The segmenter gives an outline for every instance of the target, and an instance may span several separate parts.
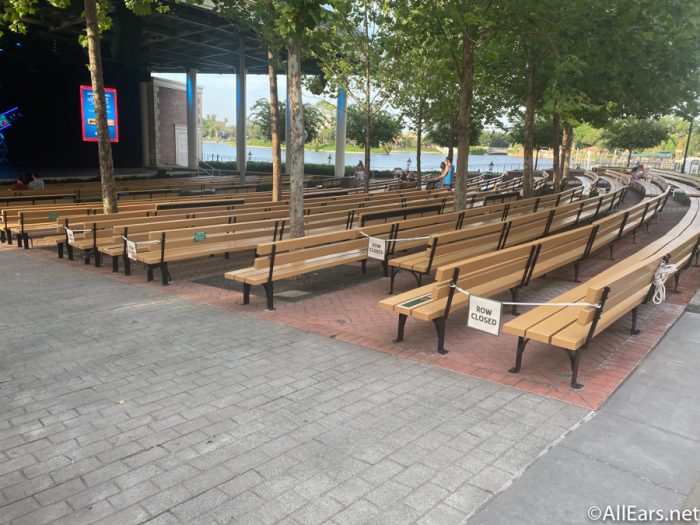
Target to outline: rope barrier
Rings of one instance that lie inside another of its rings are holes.
[[[422,236],[420,237],[414,237],[399,239],[383,239],[385,243],[386,242],[401,242],[430,239],[430,236]],[[366,238],[373,237],[363,232],[359,233]]]
[[[555,303],[549,302],[545,303],[529,302],[500,302],[504,305],[529,306],[554,306],[577,307],[586,307],[599,308],[602,306],[599,304],[583,303],[579,302],[573,303]],[[469,292],[451,283],[450,287],[455,289],[460,292],[466,295],[470,295]]]
[[[132,242],[137,246],[144,244],[156,244],[161,242],[161,240],[157,240],[139,241],[133,242],[135,241],[129,241],[128,237],[122,236],[121,236],[123,240],[127,241],[128,242]]]
[[[88,229],[76,230],[69,228],[65,228],[65,230],[70,231],[74,233],[85,233],[94,231],[92,229]]]
[[[655,288],[652,300],[654,304],[658,305],[664,302],[666,298],[666,290],[665,283],[667,279],[678,271],[677,265],[671,264],[666,264],[662,263],[654,276],[653,283]]]

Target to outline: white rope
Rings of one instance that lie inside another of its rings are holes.
[[[652,299],[653,304],[659,305],[664,302],[666,298],[666,290],[665,283],[667,279],[678,271],[677,265],[671,264],[666,264],[662,263],[654,276],[653,282],[655,289]]]
[[[404,242],[408,241],[423,240],[428,239],[431,237],[429,236],[422,236],[420,237],[415,237],[399,239],[384,239],[385,242]],[[371,236],[363,232],[360,232],[361,235],[368,238],[373,236]]]
[[[85,233],[94,231],[92,229],[88,229],[76,230],[69,228],[65,228],[66,231],[70,231],[74,233]]]
[[[549,302],[545,303],[525,302],[501,302],[501,304],[506,305],[529,306],[554,306],[577,307],[587,307],[600,308],[600,304],[583,303],[579,302],[573,303],[555,303]],[[466,295],[470,295],[470,293],[462,288],[458,287],[452,283],[450,283],[450,287],[455,289],[460,292]]]
[[[135,241],[129,241],[128,237],[122,236],[121,236],[123,240],[130,242],[132,242],[137,246],[144,244],[156,244],[161,242],[161,240],[157,240],[139,241],[133,242]]]

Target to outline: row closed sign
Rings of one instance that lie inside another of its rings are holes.
[[[386,241],[383,239],[369,236],[368,241],[368,257],[384,261],[386,253]]]
[[[472,295],[469,295],[469,304],[467,326],[474,329],[498,336],[500,331],[502,302]]]

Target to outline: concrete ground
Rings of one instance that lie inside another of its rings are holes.
[[[698,315],[686,313],[653,353],[597,414],[568,403],[222,309],[150,288],[134,286],[73,266],[46,261],[14,249],[0,250],[4,279],[0,309],[0,523],[250,523],[329,524],[563,523],[585,522],[590,505],[638,504],[648,508],[672,509],[695,503],[700,462],[697,374],[700,364]]]

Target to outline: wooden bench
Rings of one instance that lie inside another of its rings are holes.
[[[529,213],[505,220],[510,208],[506,206],[503,217],[494,217],[482,216],[478,222],[471,221],[466,228],[461,224],[458,231],[438,233],[430,236],[424,251],[392,259],[388,263],[391,268],[390,293],[393,293],[395,277],[402,270],[411,272],[420,287],[423,275],[428,275],[437,267],[477,255],[511,246],[549,235],[551,232],[561,230],[567,227],[576,227],[580,221],[590,220],[595,217],[589,211],[597,215],[607,213],[615,201],[614,194],[604,197],[590,199],[579,204],[574,203],[551,209],[546,209],[547,204],[559,202],[550,200],[542,206],[539,198],[535,199],[535,208],[546,208],[542,211]]]
[[[418,320],[432,321],[436,327],[438,338],[438,353],[444,354],[448,351],[444,348],[445,324],[451,312],[468,306],[468,297],[463,294],[455,294],[455,289],[452,284],[481,296],[491,296],[504,291],[510,291],[513,298],[517,299],[517,290],[529,282],[529,270],[533,261],[537,256],[538,244],[517,246],[475,257],[451,266],[438,268],[436,275],[436,282],[380,301],[379,307],[399,314],[396,343],[403,341],[405,324],[409,316]]]
[[[516,373],[521,369],[523,352],[531,339],[565,349],[571,361],[571,387],[577,389],[584,386],[577,381],[581,352],[587,348],[593,338],[613,323],[628,313],[632,313],[631,334],[639,333],[636,326],[638,306],[649,301],[655,289],[654,276],[662,264],[689,265],[697,251],[700,240],[700,233],[697,229],[692,233],[677,240],[668,246],[669,253],[664,256],[656,255],[628,265],[623,261],[610,270],[586,283],[551,300],[552,305],[539,306],[503,325],[503,332],[518,337],[515,365],[509,372]],[[570,302],[572,306],[556,306]]]
[[[518,291],[529,283],[532,278],[542,276],[567,264],[574,263],[574,280],[578,278],[578,268],[580,263],[591,251],[598,227],[592,224],[523,244],[440,266],[437,270],[434,284],[421,287],[380,301],[380,308],[399,313],[399,326],[397,342],[403,340],[404,327],[408,317],[435,322],[438,333],[438,352],[444,353],[444,327],[451,310],[465,308],[468,304],[468,297],[463,294],[455,295],[454,285],[477,295],[487,297],[509,289],[513,302],[517,301]],[[617,219],[621,224],[624,218],[624,212],[617,212]]]
[[[428,275],[436,268],[450,263],[486,253],[497,251],[505,247],[511,229],[527,232],[529,239],[536,238],[547,234],[549,225],[555,210],[546,210],[510,220],[494,222],[471,226],[454,231],[435,234],[430,237],[427,248],[420,252],[398,257],[388,261],[391,269],[389,294],[393,294],[395,278],[400,271],[407,271],[413,275],[420,287],[423,276]]]
[[[249,304],[250,288],[254,285],[262,285],[265,289],[268,310],[274,309],[273,298],[273,283],[278,280],[287,279],[311,272],[360,261],[363,274],[366,270],[367,254],[367,240],[356,230],[345,231],[309,236],[302,238],[259,244],[256,249],[256,256],[252,267],[226,272],[225,278],[243,283],[244,289],[243,304]]]

